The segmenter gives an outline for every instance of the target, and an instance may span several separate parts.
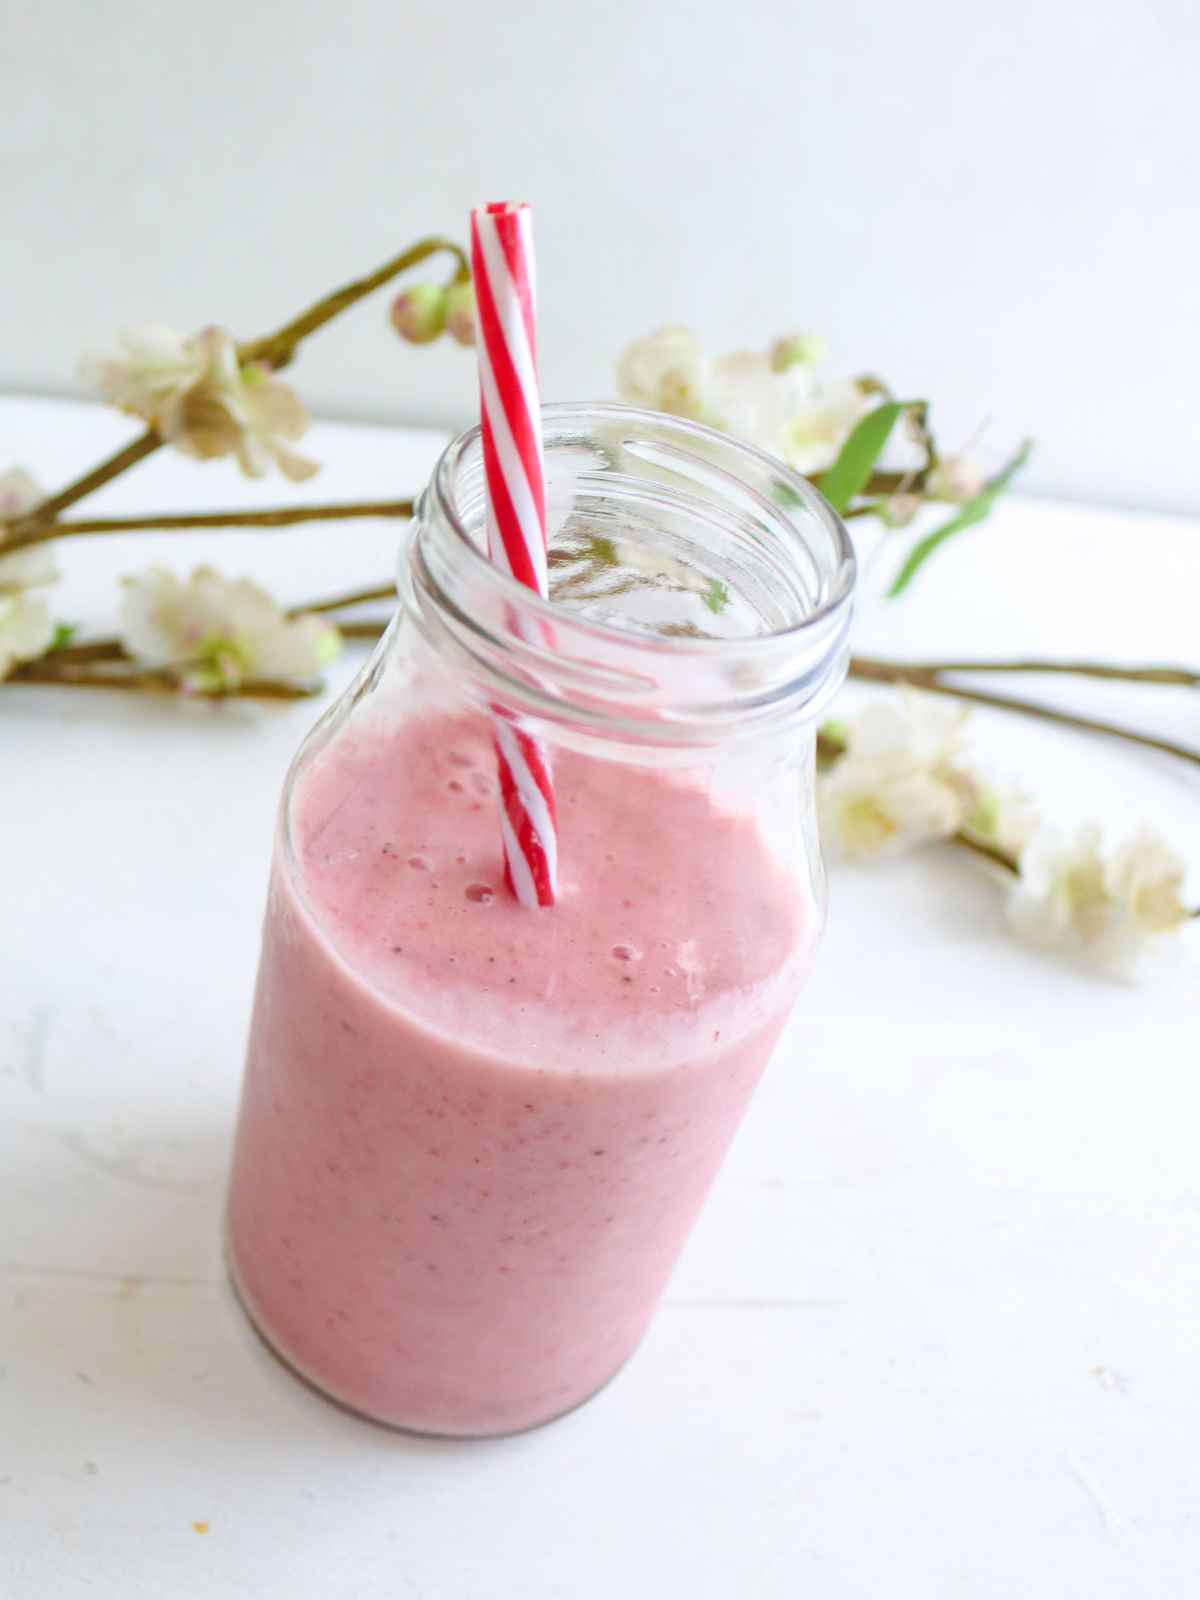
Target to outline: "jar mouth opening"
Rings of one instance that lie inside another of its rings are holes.
[[[402,564],[401,589],[428,641],[454,658],[482,703],[588,728],[610,738],[625,735],[683,742],[739,736],[817,714],[845,676],[856,567],[853,549],[842,522],[807,480],[764,451],[686,419],[618,405],[558,404],[542,408],[553,599],[542,598],[490,560],[485,549],[487,505],[480,429],[474,427],[447,446],[420,501]]]
[[[614,645],[679,655],[720,657],[733,650],[751,660],[757,651],[776,655],[790,639],[799,647],[811,632],[821,630],[852,601],[857,575],[857,557],[841,518],[808,480],[778,458],[745,441],[685,418],[614,403],[564,402],[542,406],[544,432],[592,429],[605,425],[628,432],[635,446],[638,433],[668,430],[680,447],[692,442],[700,458],[717,452],[771,477],[791,505],[815,521],[830,548],[820,580],[819,594],[801,616],[780,627],[730,638],[678,637],[644,633],[617,623],[585,615],[529,589],[493,563],[476,540],[461,513],[457,487],[462,461],[477,449],[482,434],[478,424],[458,435],[444,450],[435,467],[430,489],[440,524],[451,533],[468,568],[520,606],[525,615],[548,626],[563,622]],[[787,514],[786,503],[772,508],[781,522]]]

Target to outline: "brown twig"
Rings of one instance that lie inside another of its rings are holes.
[[[928,669],[856,656],[850,663],[849,676],[861,680],[894,684],[906,684],[928,692],[1019,714],[1088,732],[1116,738],[1165,753],[1200,766],[1200,751],[1163,739],[1101,720],[1067,712],[1020,699],[967,688],[946,682]]]
[[[997,845],[990,843],[967,831],[961,829],[948,841],[1000,867],[1013,876],[1020,876],[1020,867],[1017,858]]]
[[[8,682],[111,689],[180,695],[184,693],[178,678],[167,670],[143,669],[123,671],[78,669],[74,663],[56,664],[57,653],[22,666],[9,675]],[[321,686],[305,687],[263,680],[247,680],[237,687],[214,692],[188,691],[187,697],[201,699],[249,698],[275,700],[293,700],[311,697]]]
[[[70,666],[81,665],[93,662],[111,662],[131,659],[118,638],[103,638],[97,640],[75,644],[67,644],[59,647],[30,665],[39,665],[43,663],[52,663]]]
[[[290,362],[299,343],[350,307],[405,271],[434,255],[446,253],[455,257],[456,266],[451,283],[463,283],[470,279],[470,264],[461,247],[447,238],[435,236],[423,240],[386,262],[373,272],[344,286],[323,298],[272,334],[239,346],[239,361],[244,364],[256,361],[263,361],[274,370],[279,370]]]
[[[271,334],[238,345],[239,364],[260,362],[277,371],[290,363],[300,343],[350,307],[392,279],[433,255],[448,253],[455,258],[454,284],[470,280],[469,261],[460,247],[450,240],[436,235],[418,242],[370,273],[325,296]],[[59,535],[49,530],[58,514],[159,449],[164,441],[152,425],[139,437],[25,515],[9,523],[4,548],[5,554]]]
[[[292,618],[308,613],[329,613],[377,600],[396,600],[396,589],[394,584],[375,586],[312,602],[301,604],[288,608],[287,615]],[[339,625],[340,631],[345,632],[345,626]]]
[[[186,514],[167,513],[122,517],[59,521],[3,546],[4,553],[10,553],[11,549],[81,535],[247,527],[267,528],[286,527],[314,521],[412,517],[412,500],[333,503],[314,506],[283,507],[257,511],[248,509]]]
[[[387,622],[363,621],[355,622],[338,623],[338,630],[343,638],[374,640],[381,638],[387,627]]]
[[[970,831],[963,829],[950,836],[947,842],[953,844],[995,864],[1014,876],[1019,876],[1020,870],[1018,859],[998,845],[988,842]],[[847,742],[832,725],[828,725],[817,733],[817,753],[820,770],[825,771],[834,766],[847,749]]]
[[[977,659],[898,663],[906,670],[939,676],[945,674],[970,674],[1009,673],[1072,675],[1113,681],[1194,687],[1200,686],[1200,671],[1174,666],[1121,666],[1089,661],[1060,661],[1038,658],[989,661]]]
[[[35,669],[46,669],[36,681],[77,681],[72,669],[95,663],[128,663],[132,660],[119,638],[110,637],[61,646],[33,663],[26,664],[11,675],[14,680],[33,681]],[[286,615],[291,619],[314,613],[329,613],[372,601],[395,599],[394,585],[376,586],[310,603],[287,608]],[[385,622],[359,621],[338,624],[338,631],[345,637],[378,638],[386,626]]]
[[[158,449],[161,441],[156,430],[152,427],[55,495],[42,502],[32,511],[8,524],[3,549],[5,554],[55,535],[49,533],[38,536],[39,531],[62,510],[95,491]]]

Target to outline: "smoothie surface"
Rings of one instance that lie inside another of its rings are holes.
[[[696,781],[559,751],[554,762],[560,845],[560,898],[556,907],[536,912],[519,907],[504,883],[494,753],[484,717],[417,717],[384,735],[345,735],[319,754],[301,779],[292,803],[292,837],[302,894],[314,919],[345,963],[377,992],[432,1028],[490,1049],[503,1039],[529,1064],[583,1068],[610,1070],[635,1061],[687,1058],[715,1032],[753,1027],[809,942],[798,922],[807,903],[791,878],[771,863],[753,818],[720,811]]]

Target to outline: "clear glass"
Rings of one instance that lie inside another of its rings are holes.
[[[244,1305],[269,1344],[300,1374],[348,1407],[389,1424],[433,1433],[483,1435],[531,1427],[573,1408],[605,1383],[637,1346],[808,970],[823,919],[824,887],[814,827],[814,718],[844,675],[855,562],[843,526],[804,480],[756,450],[681,420],[617,407],[559,406],[544,410],[552,585],[548,603],[519,587],[486,560],[481,449],[475,430],[450,445],[421,501],[400,562],[400,611],[368,666],[300,749],[282,799],[228,1215],[231,1268]],[[552,758],[559,819],[560,897],[553,909],[522,910],[504,888],[490,720],[498,708],[542,737]]]

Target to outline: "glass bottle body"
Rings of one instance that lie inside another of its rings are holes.
[[[813,822],[813,714],[841,676],[853,568],[840,526],[781,467],[701,428],[615,408],[547,408],[546,455],[556,588],[550,605],[525,595],[480,558],[481,474],[471,436],[451,447],[422,503],[402,564],[400,613],[368,669],[308,739],[290,774],[281,812],[231,1192],[230,1261],[243,1301],[266,1338],[298,1371],[346,1405],[393,1425],[449,1434],[502,1433],[548,1421],[600,1388],[636,1348],[810,966],[822,920],[823,890]],[[559,837],[560,898],[546,911],[521,909],[505,886],[492,732],[497,715],[516,720],[543,742],[553,766]]]

